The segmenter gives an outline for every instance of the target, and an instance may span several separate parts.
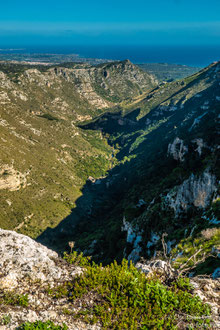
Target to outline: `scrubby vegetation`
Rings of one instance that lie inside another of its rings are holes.
[[[53,121],[53,120],[57,121],[60,120],[56,117],[50,114],[46,113],[45,114],[38,116],[46,119],[47,119],[51,121]]]
[[[64,252],[64,256],[63,257],[69,264],[73,264],[77,266],[82,266],[80,267],[88,266],[90,263],[91,257],[87,256],[88,257],[83,256],[83,253],[77,253],[77,251],[74,251],[69,254],[66,252]]]
[[[43,322],[41,321],[36,321],[34,322],[26,322],[20,326],[19,325],[18,330],[67,330],[68,328],[65,324],[62,326],[55,325],[52,321]]]
[[[220,228],[215,227],[211,227],[200,231],[196,231],[193,235],[181,240],[179,244],[172,250],[172,255],[178,257],[173,260],[173,266],[177,269],[185,264],[185,269],[190,269],[196,273],[201,274],[209,274],[213,272],[217,267],[220,267],[220,261],[217,255],[216,251],[218,250],[220,241]]]
[[[105,267],[95,264],[87,264],[85,272],[79,276],[71,283],[67,283],[57,288],[53,288],[50,292],[56,299],[62,298],[68,296],[73,305],[81,301],[83,308],[79,313],[72,313],[74,319],[79,319],[91,324],[100,323],[103,329],[175,329],[178,322],[185,326],[198,327],[209,327],[210,323],[210,307],[202,303],[200,299],[192,295],[192,288],[188,279],[180,278],[174,280],[168,285],[163,284],[159,278],[155,275],[148,277],[136,269],[134,265],[124,259],[120,265],[116,261]],[[76,251],[73,256],[77,256]],[[86,258],[85,264],[88,262]],[[71,313],[66,311],[67,314]]]
[[[28,295],[21,295],[16,293],[16,291],[5,291],[1,289],[0,290],[0,305],[4,305],[19,306],[27,307],[29,303],[28,300]]]
[[[3,315],[0,319],[0,325],[6,325],[10,323],[11,319],[11,318],[10,314],[7,314]]]
[[[1,141],[1,166],[14,164],[14,170],[23,174],[28,182],[17,190],[1,189],[0,196],[2,203],[2,211],[0,215],[1,228],[14,229],[35,238],[48,227],[54,227],[69,214],[74,207],[89,176],[96,178],[105,176],[110,168],[115,165],[111,152],[111,148],[99,132],[90,131],[84,132],[77,126],[80,122],[91,119],[105,111],[102,107],[109,105],[106,99],[111,96],[114,102],[122,102],[129,92],[139,95],[139,90],[134,86],[129,84],[129,79],[140,79],[140,84],[144,85],[143,89],[147,89],[148,84],[152,85],[149,75],[130,63],[128,67],[134,71],[131,77],[126,62],[106,64],[101,68],[92,66],[88,64],[72,63],[53,66],[21,64],[8,62],[2,63],[0,65],[2,80],[0,101],[2,105],[0,113]],[[88,94],[83,81],[89,77],[91,78],[91,90],[96,85],[98,94],[93,91],[95,100]],[[105,80],[103,73],[106,69],[108,73],[108,80],[106,94],[102,94],[103,88],[98,85]],[[74,69],[79,70],[76,76]],[[121,88],[116,88],[118,83]]]
[[[119,163],[105,179],[111,181],[111,188],[114,192],[109,199],[105,198],[98,210],[94,208],[91,216],[93,224],[85,229],[84,219],[77,226],[74,238],[77,242],[77,247],[84,251],[94,240],[98,242],[91,253],[104,264],[111,262],[113,258],[121,261],[125,252],[127,256],[137,247],[135,239],[140,234],[141,240],[138,246],[145,258],[149,258],[162,248],[160,242],[152,244],[151,237],[153,232],[161,238],[164,232],[168,232],[168,239],[174,252],[174,257],[183,250],[181,245],[176,251],[175,246],[187,241],[186,250],[176,261],[184,262],[194,254],[201,245],[202,251],[196,256],[202,261],[204,252],[208,258],[213,246],[219,246],[219,237],[204,242],[200,235],[202,231],[214,226],[219,227],[219,180],[220,176],[219,167],[219,138],[218,115],[220,107],[219,98],[219,78],[215,75],[219,69],[217,63],[181,81],[172,82],[154,89],[146,97],[134,104],[126,105],[118,112],[105,114],[94,121],[85,125],[84,129],[102,130],[102,134],[108,138],[108,142],[117,150],[117,158]],[[208,194],[210,183],[204,183],[204,173],[213,178],[212,194]],[[129,231],[122,231],[124,218],[131,225],[131,235]],[[174,143],[177,138],[182,141],[182,146]],[[181,156],[180,148],[186,148],[185,154]],[[219,260],[215,259],[213,267],[218,267]],[[143,205],[139,206],[139,200],[145,201]],[[193,261],[191,258],[188,266],[192,266]],[[211,271],[211,267],[207,267],[205,271]],[[183,184],[191,180],[188,186]],[[189,250],[187,244],[193,245]],[[182,186],[182,192],[177,195]],[[101,256],[98,251],[104,251]],[[168,151],[172,147],[174,152]],[[126,239],[130,235],[130,242]],[[150,247],[146,248],[149,242]]]

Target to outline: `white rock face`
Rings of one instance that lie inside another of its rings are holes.
[[[128,256],[127,258],[129,261],[133,261],[134,263],[138,261],[140,258],[140,254],[142,250],[141,246],[138,244],[142,241],[142,237],[141,235],[137,235],[135,239],[133,244],[134,248]]]
[[[212,174],[207,171],[205,171],[202,175],[198,177],[193,174],[179,186],[175,187],[165,198],[166,203],[174,210],[176,216],[183,212],[186,212],[190,206],[194,206],[199,208],[203,208],[207,207],[211,200],[213,195],[217,188],[216,183],[216,177]]]
[[[33,281],[37,280],[46,281],[51,281],[60,279],[62,275],[65,278],[68,273],[65,268],[57,265],[60,260],[59,259],[57,253],[47,248],[28,237],[12,231],[4,230],[0,229],[0,287],[2,288],[9,289],[16,288],[21,281],[30,279]]]
[[[152,232],[151,234],[151,238],[149,242],[148,240],[147,246],[147,250],[148,249],[152,246],[156,244],[160,238],[160,236],[155,233]]]
[[[205,146],[206,148],[206,145],[203,140],[202,138],[196,138],[198,139],[193,139],[195,140],[191,141],[197,145],[196,153],[197,151],[200,157],[202,153],[202,150]]]
[[[188,147],[184,145],[184,141],[182,140],[178,137],[176,137],[173,142],[168,145],[168,155],[172,155],[175,160],[184,161],[184,156],[188,151]]]
[[[132,243],[134,240],[136,236],[136,234],[133,227],[132,226],[128,221],[127,222],[124,216],[123,220],[123,224],[122,231],[127,231],[127,241],[128,243]]]
[[[200,122],[203,117],[207,115],[206,114],[209,112],[204,112],[203,114],[194,119],[194,121],[192,125],[189,129],[189,132],[198,125],[199,125]],[[206,108],[208,106],[202,106],[205,107],[205,109],[202,110],[205,110]]]
[[[130,261],[137,262],[140,258],[140,253],[142,250],[141,246],[138,244],[142,241],[142,237],[140,232],[135,228],[133,228],[132,224],[127,221],[126,220],[124,216],[123,220],[123,224],[122,231],[127,231],[127,243],[129,243],[133,244],[133,249],[129,255],[128,254],[127,259]]]
[[[167,254],[169,255],[171,251],[172,246],[176,243],[176,241],[174,238],[172,241],[168,240],[167,243]]]
[[[158,271],[162,273],[167,271],[169,267],[169,266],[166,261],[164,261],[159,259],[150,262],[144,263],[139,262],[134,266],[142,272],[146,274],[151,273],[156,271],[156,272]],[[174,271],[173,269],[170,270]]]

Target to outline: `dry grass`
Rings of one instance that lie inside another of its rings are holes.
[[[219,229],[215,227],[216,228],[210,228],[206,229],[201,232],[202,237],[206,239],[207,240],[209,240],[210,239],[218,233]]]

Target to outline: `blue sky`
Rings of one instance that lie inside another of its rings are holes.
[[[52,0],[27,0],[12,0],[7,2],[2,0],[0,14],[0,47],[9,46],[45,44],[46,45],[92,44],[107,45],[115,44],[124,45],[142,44],[149,45],[161,45],[165,44],[176,45],[220,45],[220,0],[132,0],[107,0],[83,0]]]

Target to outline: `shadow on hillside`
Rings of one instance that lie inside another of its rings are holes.
[[[72,209],[71,214],[64,219],[54,228],[47,228],[37,239],[37,241],[59,252],[61,252],[68,249],[68,242],[75,239],[75,229],[77,226],[77,232],[82,232],[84,237],[86,232],[90,232],[93,225],[98,230],[106,224],[114,211],[118,221],[120,230],[122,221],[123,207],[118,205],[130,188],[140,180],[140,185],[142,179],[138,177],[137,171],[143,161],[149,157],[152,158],[152,153],[146,151],[149,143],[147,140],[147,146],[144,142],[134,150],[136,158],[120,164],[109,171],[107,176],[92,182],[88,180],[82,189],[82,195],[76,202],[76,207]],[[118,133],[119,137],[116,142],[119,144],[123,151],[117,155],[120,161],[129,151],[130,147],[134,142],[136,138],[140,135],[139,130],[143,129],[146,125],[146,117],[138,121],[137,118],[141,109],[137,109],[123,117],[121,112],[115,113],[108,113],[99,118],[95,122],[80,127],[86,129],[101,130],[104,134],[115,135]],[[148,135],[148,141],[155,140],[153,131]],[[130,133],[133,133],[128,139],[123,138]],[[120,237],[124,237],[126,233],[121,233]],[[156,145],[161,149],[161,144],[159,143]]]
[[[71,214],[64,219],[54,228],[47,228],[37,239],[37,241],[59,252],[69,249],[68,244],[69,241],[76,240],[76,247],[79,246],[77,240],[80,240],[79,233],[85,238],[89,235],[92,239],[92,232],[103,232],[99,234],[108,236],[108,244],[114,243],[108,250],[110,251],[115,249],[122,250],[121,240],[125,239],[125,233],[121,232],[121,228],[124,210],[123,203],[120,203],[134,186],[140,187],[140,192],[145,189],[144,182],[153,181],[157,182],[158,176],[165,175],[167,168],[163,169],[163,157],[166,159],[167,140],[163,138],[167,129],[167,125],[163,124],[154,131],[150,132],[144,140],[133,150],[129,152],[132,145],[139,136],[141,131],[146,128],[146,123],[147,119],[151,118],[153,114],[148,114],[143,118],[138,121],[137,118],[141,109],[137,109],[123,117],[121,112],[105,114],[92,123],[80,127],[86,129],[101,130],[105,135],[118,136],[114,141],[108,140],[113,144],[117,143],[123,150],[116,155],[120,161],[126,155],[135,156],[129,160],[120,164],[109,171],[106,177],[92,182],[88,180],[82,189],[82,195],[76,202],[76,207],[72,209]],[[118,246],[115,246],[115,239],[111,239],[111,229],[109,223],[110,219],[115,219],[114,229],[117,233],[117,242]],[[134,203],[138,202],[139,196],[134,196]],[[159,159],[161,159],[157,167],[154,163]],[[150,177],[153,170],[155,177]],[[146,175],[146,167],[149,171]]]
[[[123,255],[124,246],[126,233],[121,231],[124,208],[128,206],[127,204],[135,205],[142,196],[142,192],[150,191],[147,202],[149,202],[160,193],[160,184],[172,171],[178,165],[176,161],[167,156],[167,148],[169,143],[173,141],[176,136],[184,139],[184,141],[189,141],[199,135],[196,130],[189,134],[189,128],[192,124],[196,116],[200,115],[204,111],[197,105],[197,111],[194,107],[194,115],[183,126],[184,120],[194,104],[194,101],[186,101],[184,108],[173,113],[166,113],[168,121],[163,123],[150,132],[131,151],[131,147],[139,135],[141,130],[147,129],[149,120],[152,122],[156,119],[158,121],[166,116],[164,113],[160,116],[155,116],[154,112],[158,107],[154,109],[139,121],[136,119],[141,109],[137,109],[123,117],[121,112],[105,114],[92,123],[80,127],[84,129],[88,129],[101,130],[104,134],[117,135],[117,137],[109,142],[113,144],[118,143],[122,150],[117,156],[121,160],[125,154],[134,157],[110,170],[105,178],[99,179],[94,182],[88,180],[82,189],[82,195],[76,202],[76,207],[72,209],[71,214],[64,219],[54,228],[47,228],[37,239],[37,241],[59,252],[69,250],[68,242],[73,240],[76,241],[76,246],[85,249],[90,246],[85,246],[85,242],[89,243],[98,237],[97,249],[108,251],[107,259],[118,254]],[[208,127],[209,131],[214,133],[208,135],[215,135],[215,130]],[[189,164],[185,164],[187,169],[192,170]],[[168,182],[168,189],[177,183],[172,182],[170,187]]]

